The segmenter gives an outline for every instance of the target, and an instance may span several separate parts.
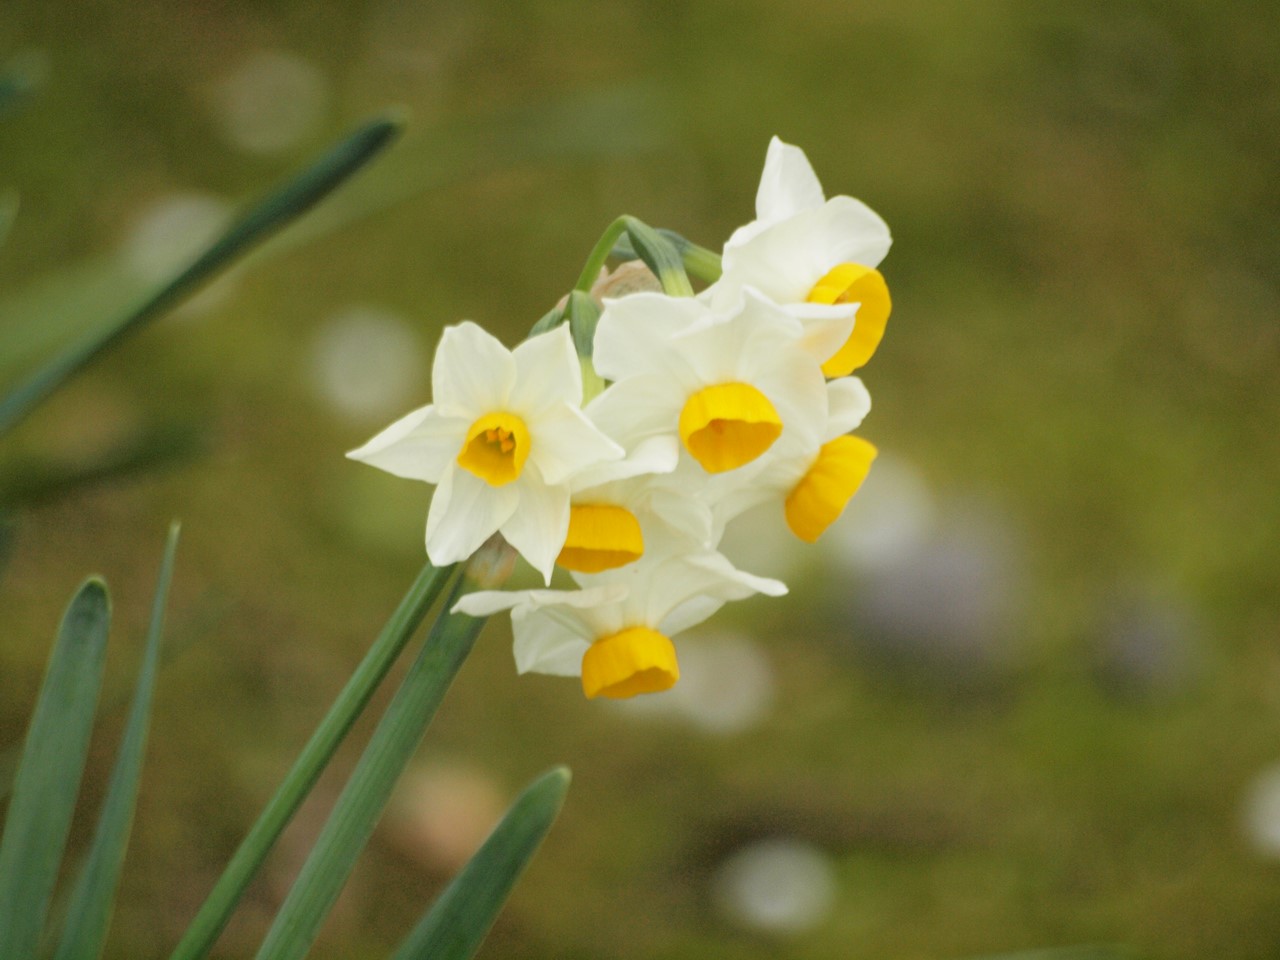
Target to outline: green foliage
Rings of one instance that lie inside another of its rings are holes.
[[[316,782],[402,649],[421,623],[453,572],[455,567],[436,568],[427,563],[408,592],[309,740],[284,780],[238,848],[172,955],[173,960],[195,960],[207,954],[272,847]]]
[[[87,754],[94,712],[101,686],[111,608],[105,583],[92,577],[77,592],[63,617],[19,763],[0,848],[0,956],[10,960],[35,958],[66,841]]]
[[[513,887],[554,822],[563,804],[570,780],[569,769],[561,767],[545,773],[526,788],[511,806],[497,827],[449,886],[393,956],[392,960],[466,960],[477,951]]]
[[[89,854],[71,897],[64,930],[53,960],[94,960],[101,955],[110,922],[111,913],[133,821],[149,724],[151,704],[159,665],[165,612],[178,540],[179,527],[176,523],[171,526],[159,574],[143,660],[137,676],[133,700]]]
[[[397,780],[415,750],[459,668],[465,660],[485,620],[446,612],[437,618],[419,654],[381,720],[281,908],[257,955],[258,960],[295,960],[306,955],[379,818]],[[465,576],[459,580],[444,606],[450,609],[459,594],[472,585]]]
[[[0,436],[7,432],[63,382],[147,322],[160,315],[191,294],[262,241],[310,209],[385,148],[401,130],[400,120],[380,119],[364,125],[254,207],[183,270],[151,292],[112,323],[79,339],[0,400]]]

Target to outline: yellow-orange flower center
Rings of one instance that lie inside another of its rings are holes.
[[[829,378],[845,376],[867,363],[877,348],[883,336],[891,308],[889,292],[883,277],[878,270],[855,263],[843,263],[833,268],[817,282],[807,297],[807,302],[823,304],[859,303],[853,331],[844,345],[822,365],[822,371]]]
[[[637,560],[643,554],[644,544],[640,525],[635,515],[624,507],[608,504],[575,504],[571,506],[568,533],[565,544],[557,559],[559,565],[570,570],[583,573],[595,573],[623,566]]]
[[[688,452],[710,473],[720,473],[742,466],[763,454],[777,439],[782,431],[782,423],[776,409],[766,396],[753,386],[738,381],[706,387],[690,396],[683,407],[679,420],[679,433]]]
[[[582,682],[585,695],[589,698],[601,696],[616,699],[625,699],[639,694],[663,691],[673,686],[680,676],[674,647],[669,638],[647,627],[632,627],[594,642],[584,655],[582,663]]]
[[[470,428],[457,459],[459,465],[492,486],[502,486],[519,478],[530,449],[530,434],[523,420],[514,414],[506,412],[486,414],[474,422]]]
[[[815,462],[786,498],[784,508],[787,522],[794,535],[811,544],[839,517],[864,480],[878,452],[873,445],[858,437],[847,435],[835,439],[822,446]]]

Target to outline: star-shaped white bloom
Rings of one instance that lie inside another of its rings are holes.
[[[809,303],[842,304],[857,317],[851,337],[840,349],[822,360],[827,376],[844,376],[866,363],[881,339],[891,306],[888,290],[877,268],[891,245],[890,231],[882,219],[862,202],[844,195],[827,199],[803,151],[774,137],[770,142],[756,200],[756,219],[735,231],[723,248],[722,277],[702,297],[718,305],[745,286],[753,287],[778,304],[788,306]]]
[[[684,449],[708,473],[715,474],[737,469],[758,458],[786,432],[817,439],[826,421],[826,391],[815,355],[834,350],[849,334],[851,319],[834,307],[809,307],[809,325],[750,290],[744,290],[735,303],[720,310],[694,299],[644,293],[606,302],[594,339],[594,362],[600,375],[615,382],[588,406],[593,420],[612,436],[639,439],[660,436],[678,437]]]
[[[621,698],[669,689],[680,675],[671,638],[713,615],[724,603],[759,593],[776,596],[787,592],[782,583],[737,571],[721,553],[678,550],[661,555],[652,554],[633,566],[582,579],[592,585],[581,590],[481,591],[463,596],[453,609],[474,616],[484,616],[511,608],[518,671],[582,677],[585,695]]]
[[[426,546],[431,563],[444,565],[465,559],[497,531],[549,582],[555,559],[564,543],[569,521],[570,484],[577,475],[601,463],[622,458],[625,450],[597,428],[581,410],[583,391],[581,369],[567,324],[529,339],[511,351],[477,325],[468,321],[445,329],[433,363],[433,403],[403,417],[348,456],[400,476],[437,484],[427,519]]]

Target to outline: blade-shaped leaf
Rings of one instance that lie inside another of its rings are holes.
[[[266,856],[327,765],[336,750],[368,702],[372,694],[436,600],[454,570],[454,566],[438,568],[426,565],[303,749],[295,763],[246,836],[172,954],[172,960],[196,960],[207,955]]]
[[[561,767],[544,774],[524,790],[489,837],[444,892],[393,956],[392,960],[469,960],[479,948],[514,886],[554,822],[563,804],[570,780],[569,769]]]
[[[184,269],[102,330],[97,330],[73,344],[0,401],[0,434],[7,432],[58,385],[149,320],[164,312],[229,266],[237,258],[294,219],[302,215],[385,148],[401,129],[400,121],[381,118],[363,126],[257,205]]]
[[[26,960],[35,956],[64,849],[87,754],[95,706],[100,692],[111,608],[105,583],[93,577],[81,587],[64,614],[19,763],[0,848],[0,956],[8,960]]]
[[[101,954],[110,922],[111,912],[133,820],[148,730],[151,704],[159,662],[165,612],[180,528],[176,523],[171,526],[159,574],[143,660],[139,671],[133,700],[88,857],[72,894],[63,933],[54,960],[96,960]]]
[[[470,651],[485,620],[447,612],[437,618],[424,645],[378,725],[259,950],[258,960],[298,960],[307,953],[382,813],[398,777],[413,754],[451,682]],[[445,604],[448,611],[461,590],[475,587],[463,576]]]

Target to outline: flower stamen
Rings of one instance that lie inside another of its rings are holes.
[[[494,487],[502,486],[519,478],[530,449],[530,434],[523,420],[514,414],[505,411],[486,415],[472,423],[457,458],[457,464]]]

